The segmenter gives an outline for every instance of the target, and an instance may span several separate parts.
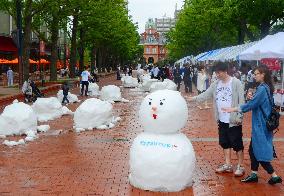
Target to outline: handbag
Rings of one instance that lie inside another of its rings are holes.
[[[273,132],[276,128],[278,130],[275,133],[278,131],[280,115],[276,108],[275,104],[272,102],[271,97],[271,96],[268,91],[266,87],[265,88],[266,92],[268,96],[268,98],[272,108],[271,107],[271,112],[267,117],[265,114],[261,106],[260,105],[260,109],[266,121],[266,126],[268,130],[269,131]]]

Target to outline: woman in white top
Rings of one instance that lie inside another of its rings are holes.
[[[198,72],[197,79],[197,86],[198,94],[200,94],[206,91],[206,82],[207,76],[205,71],[205,67],[204,66],[200,66],[199,69],[200,71]],[[206,109],[210,108],[207,104],[206,100],[204,103],[204,108]],[[203,109],[202,106],[196,106],[200,109]]]

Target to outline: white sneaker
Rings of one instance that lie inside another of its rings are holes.
[[[238,165],[234,173],[235,176],[240,177],[238,176],[243,176],[245,173],[245,168],[241,166]]]
[[[226,173],[224,172],[229,173],[233,172],[233,168],[232,165],[231,165],[224,164],[220,166],[214,171],[217,173]]]

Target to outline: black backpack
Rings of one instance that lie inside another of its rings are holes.
[[[278,130],[275,133],[278,131],[280,115],[276,108],[275,104],[274,103],[271,99],[271,96],[267,89],[267,87],[265,87],[266,92],[268,96],[268,98],[272,108],[271,111],[271,112],[267,117],[265,114],[261,106],[260,107],[262,113],[266,121],[266,126],[268,130],[269,131],[273,132],[276,128]]]

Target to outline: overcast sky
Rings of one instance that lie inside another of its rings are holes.
[[[169,17],[173,17],[174,15],[175,7],[177,3],[177,8],[179,9],[181,8],[183,4],[183,0],[128,0],[129,2],[128,8],[129,10],[129,15],[131,15],[134,22],[138,22],[139,30],[138,28],[139,33],[143,33],[145,30],[145,24],[149,17],[150,18],[163,18],[161,17],[165,15]]]

